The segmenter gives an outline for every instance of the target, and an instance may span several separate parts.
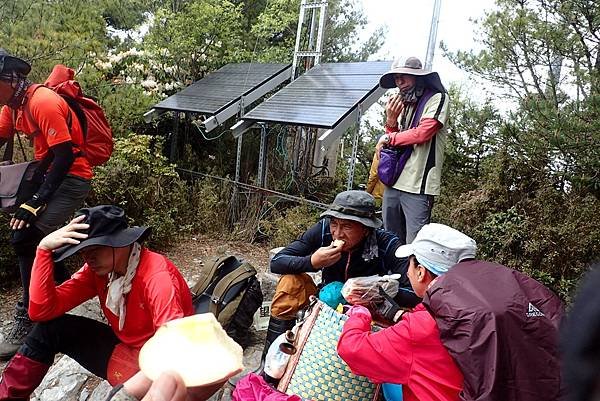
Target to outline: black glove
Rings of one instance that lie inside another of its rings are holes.
[[[18,220],[22,220],[28,224],[36,220],[43,211],[46,206],[45,202],[41,200],[37,194],[28,201],[20,205],[19,209],[14,213],[14,218]]]
[[[400,316],[396,320],[396,316],[402,308],[385,292],[381,286],[379,286],[379,293],[383,299],[379,302],[374,305],[374,308],[377,313],[384,318],[389,321],[396,323]]]

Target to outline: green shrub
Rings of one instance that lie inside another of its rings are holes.
[[[180,179],[175,169],[161,153],[162,144],[160,139],[143,135],[129,135],[115,140],[115,150],[108,163],[98,168],[93,182],[93,191],[88,201],[91,205],[104,204],[113,204],[123,208],[134,224],[152,226],[153,232],[151,241],[155,247],[169,244],[178,232],[191,229],[191,224],[186,223],[188,209],[186,183]]]
[[[581,194],[574,191],[565,192],[556,188],[542,177],[537,177],[534,184],[529,180],[507,180],[507,174],[496,180],[492,174],[481,180],[478,189],[461,193],[445,193],[435,206],[433,219],[452,226],[470,235],[478,242],[478,258],[497,262],[521,271],[542,282],[568,301],[580,276],[600,254],[600,221],[597,217],[600,206],[600,200],[590,194]]]
[[[162,99],[154,95],[149,95],[144,92],[143,88],[133,85],[121,84],[120,85],[102,86],[98,97],[102,100],[102,106],[111,125],[115,137],[126,136],[130,131],[141,132],[148,129],[148,125],[143,120],[143,115]]]
[[[273,208],[273,215],[268,219],[264,219],[260,222],[264,233],[268,236],[270,244],[274,247],[285,246],[300,236],[304,231],[317,222],[320,211],[306,203],[280,211]]]
[[[230,228],[229,218],[231,210],[231,184],[208,178],[196,180],[190,184],[188,208],[187,212],[190,223],[194,231],[199,233],[217,235],[223,234],[227,237],[230,233]]]

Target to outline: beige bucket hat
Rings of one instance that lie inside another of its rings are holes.
[[[395,74],[403,74],[424,77],[425,85],[441,92],[446,92],[446,91],[437,72],[424,69],[420,60],[415,57],[410,57],[403,61],[397,58],[393,63],[390,70],[381,76],[379,83],[382,88],[390,89],[391,88],[396,88],[395,78]]]

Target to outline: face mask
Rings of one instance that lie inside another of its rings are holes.
[[[400,88],[399,94],[401,98],[401,100],[405,103],[415,103],[417,102],[419,97],[423,94],[424,90],[424,86],[417,84],[415,84],[415,85],[408,89],[404,91],[403,92]]]

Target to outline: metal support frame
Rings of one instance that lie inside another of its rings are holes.
[[[295,51],[292,64],[291,77],[292,82],[296,77],[296,73],[298,58],[295,53],[300,50],[300,42],[303,23],[304,21],[306,0],[302,0],[297,27],[297,30],[295,46]]]
[[[237,147],[236,158],[235,177],[235,181],[238,182],[240,181],[241,169],[241,158],[242,148],[243,136],[239,136],[237,139]]]
[[[302,0],[300,7],[294,53],[291,72],[291,80],[295,80],[298,64],[300,58],[312,57],[314,61],[311,68],[320,63],[324,38],[325,24],[327,17],[328,1],[316,1]],[[311,10],[311,19],[309,29],[309,37],[308,43],[309,49],[300,49],[302,30],[306,14],[306,10]],[[318,8],[320,9],[316,41],[314,40],[315,20]]]
[[[153,119],[158,118],[158,117],[166,112],[166,110],[158,110],[154,108],[151,109],[143,114],[143,118],[146,123],[151,123]]]
[[[357,107],[353,110],[334,127],[325,131],[324,133],[320,135],[317,141],[317,146],[319,146],[322,151],[326,151],[335,140],[345,133],[347,129],[351,127],[363,113],[385,93],[386,89],[378,87],[361,102],[359,103]]]
[[[243,119],[234,124],[231,128],[232,134],[234,138],[237,138],[244,134],[246,131],[253,127],[256,123],[255,121],[243,120]]]
[[[437,34],[440,12],[441,4],[441,0],[434,0],[434,7],[433,11],[428,42],[426,55],[425,60],[425,70],[432,70],[432,64],[435,51],[435,47],[437,40]]]
[[[180,113],[176,111],[174,114],[173,130],[171,140],[170,149],[169,162],[174,163],[177,158],[177,148],[178,144],[177,143],[179,126],[180,118]]]
[[[313,66],[319,64],[322,53],[322,49],[324,40],[325,23],[327,18],[327,13],[328,3],[324,2],[319,5],[320,9],[319,21],[319,25],[317,33],[316,49],[315,49],[318,54],[315,59]]]
[[[259,158],[258,167],[257,180],[258,186],[264,188],[266,184],[266,169],[267,141],[267,127],[265,123],[261,123],[261,136],[259,152]]]
[[[236,115],[240,115],[240,110],[243,110],[246,106],[251,104],[289,79],[290,79],[292,67],[288,67],[277,75],[260,85],[241,97],[240,100],[233,103],[218,113],[208,118],[203,122],[206,132],[209,132],[217,127],[230,118]]]
[[[353,137],[353,143],[351,159],[348,168],[347,190],[351,190],[353,186],[353,182],[355,169],[356,160],[358,148],[358,142],[360,134],[360,122],[362,115],[361,107],[358,107],[357,110],[358,112],[356,116],[357,120],[356,121],[356,129],[355,133]]]

